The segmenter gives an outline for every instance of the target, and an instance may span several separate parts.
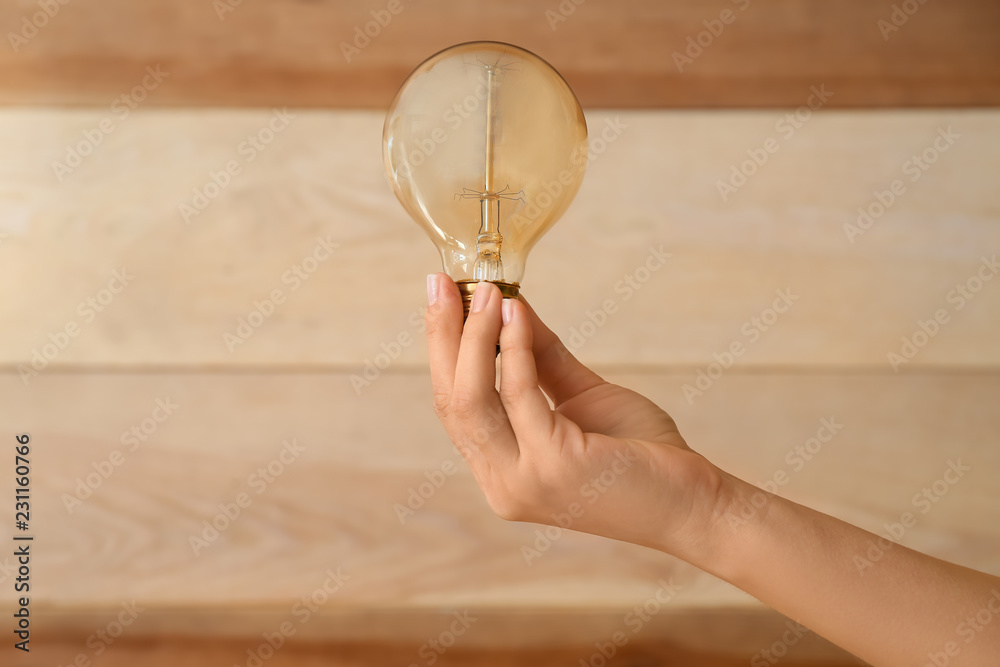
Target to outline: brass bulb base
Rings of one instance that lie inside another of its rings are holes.
[[[461,280],[456,282],[462,297],[464,319],[467,319],[470,312],[473,295],[480,281],[472,280]],[[499,288],[503,298],[517,298],[520,289],[518,284],[493,281],[485,281],[491,282]]]

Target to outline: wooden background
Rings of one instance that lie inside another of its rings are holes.
[[[586,107],[657,108],[798,106],[803,90],[822,81],[840,91],[834,106],[862,108],[892,106],[984,106],[1000,102],[1000,7],[988,0],[923,1],[845,0],[812,3],[805,0],[663,0],[437,1],[398,0],[398,12],[383,26],[372,26],[370,43],[355,38],[378,13],[384,19],[390,0],[355,2],[327,0],[273,0],[269,3],[232,0],[104,0],[88,3],[68,2],[28,44],[0,52],[0,101],[16,104],[103,105],[130,87],[148,64],[156,62],[172,73],[171,86],[160,93],[157,105],[267,106],[272,104],[343,108],[386,107],[402,79],[426,56],[456,43],[485,39],[512,41],[547,58],[567,79]],[[734,18],[694,62],[679,72],[673,58],[727,9]],[[0,12],[5,33],[34,7],[8,2]],[[893,4],[919,8],[913,15],[903,12],[893,25]]]
[[[438,664],[580,664],[669,578],[682,588],[624,649],[618,664],[740,665],[781,639],[787,620],[731,587],[661,553],[569,532],[529,566],[520,553],[538,527],[495,519],[431,413],[422,329],[423,275],[438,268],[433,248],[393,198],[381,170],[383,108],[406,73],[432,51],[468,39],[504,39],[535,50],[564,73],[586,107],[592,138],[620,126],[595,152],[576,203],[531,255],[523,293],[581,358],[607,377],[647,394],[674,415],[690,444],[724,468],[757,483],[790,471],[783,494],[876,532],[914,507],[912,498],[959,459],[971,469],[900,541],[936,556],[1000,575],[1000,279],[988,280],[958,309],[955,286],[985,275],[1000,246],[1000,11],[990,2],[926,3],[885,40],[877,22],[892,17],[892,2],[792,2],[582,2],[551,30],[547,3],[411,2],[349,64],[339,46],[387,3],[245,2],[219,17],[211,2],[67,3],[26,43],[0,53],[0,423],[5,434],[31,432],[34,448],[33,652],[14,665],[69,664],[81,654],[100,665],[239,663],[339,566],[350,578],[266,665],[424,663],[418,647],[447,628],[454,610],[479,619]],[[292,438],[306,449],[218,538],[196,555],[188,542]],[[809,635],[791,648],[782,665],[856,664],[828,643]],[[772,136],[781,148],[725,201],[716,184]],[[671,58],[725,8],[737,16],[683,73]],[[831,418],[845,426],[804,468],[793,473],[784,457]],[[180,209],[232,159],[242,170],[205,210],[186,222]],[[886,358],[941,308],[949,320],[897,373]],[[403,524],[393,507],[449,461],[459,469]],[[134,599],[145,611],[101,657],[87,640]],[[228,346],[224,336],[277,288],[285,299],[244,342]],[[289,109],[291,122],[251,163],[238,147],[268,123],[274,107]],[[117,450],[124,461],[71,513],[63,498]],[[169,74],[125,119],[111,105],[158,65]],[[861,236],[844,231],[897,178],[906,189]],[[736,340],[748,351],[698,396],[683,393]],[[807,99],[814,85],[834,95],[788,137],[776,124]],[[629,299],[615,287],[660,247],[671,256]],[[282,276],[314,251],[319,238],[338,247],[296,288]],[[791,291],[797,301],[754,340],[746,333],[779,291]],[[53,168],[109,118],[114,128],[68,174]],[[907,166],[944,132],[958,136],[915,181]],[[0,10],[2,33],[18,32],[37,5],[9,3]],[[24,369],[69,327],[77,331],[36,376]],[[0,559],[0,603],[13,607],[11,559]],[[145,421],[156,429],[131,452],[120,436]],[[163,423],[148,422],[159,399],[178,405]],[[103,292],[116,270],[132,277],[120,293]],[[608,299],[618,309],[598,328],[589,324]],[[3,503],[0,540],[8,541],[13,507]],[[86,299],[112,297],[91,315]]]

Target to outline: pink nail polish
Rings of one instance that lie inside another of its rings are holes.
[[[502,320],[504,325],[506,325],[511,321],[513,309],[513,303],[512,299],[504,299],[502,302]]]
[[[437,274],[427,274],[427,287],[428,305],[432,305],[436,302],[438,294],[438,288],[439,282]]]
[[[474,293],[471,308],[471,312],[479,312],[485,307],[489,299],[489,283],[486,281],[481,281],[477,283],[477,287]]]

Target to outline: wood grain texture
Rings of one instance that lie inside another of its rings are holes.
[[[192,667],[210,667],[246,663],[248,646],[253,647],[253,640],[196,640],[186,637],[173,637],[151,641],[121,641],[101,658],[101,667],[132,667],[138,664],[148,667],[171,667],[182,664]],[[419,645],[299,643],[292,641],[266,662],[269,667],[395,667],[419,661]],[[595,650],[592,644],[578,646],[513,650],[506,648],[471,649],[458,646],[444,653],[435,663],[438,667],[522,667],[526,665],[544,665],[548,667],[578,667],[581,659],[588,660]],[[718,653],[689,652],[672,645],[650,641],[631,643],[619,651],[613,664],[652,667],[745,667],[747,661],[744,656],[725,656]],[[70,662],[81,651],[79,642],[62,641],[32,651],[32,658],[13,667],[51,666]],[[856,667],[859,663],[852,659],[804,659],[797,648],[781,661],[782,667]]]
[[[707,366],[736,342],[746,345],[737,365],[756,368],[846,368],[891,371],[888,356],[941,308],[950,320],[901,368],[997,368],[1000,362],[1000,282],[983,262],[1000,251],[1000,203],[994,175],[1000,172],[1000,113],[994,111],[822,112],[788,136],[776,129],[783,113],[747,112],[590,112],[594,154],[582,190],[566,215],[531,253],[523,291],[547,321],[588,364]],[[0,112],[0,255],[6,279],[0,285],[0,362],[11,369],[28,362],[72,322],[80,329],[48,367],[326,368],[358,372],[391,358],[393,369],[423,369],[426,358],[421,330],[424,275],[441,266],[432,245],[405,213],[385,183],[380,154],[381,112],[300,112],[251,162],[239,147],[273,118],[269,111],[144,111],[120,120],[89,157],[60,181],[53,168],[107,113],[37,110]],[[770,138],[781,146],[741,188],[723,201],[717,185]],[[185,222],[181,212],[231,160],[242,170],[202,211]],[[226,339],[277,288],[285,299],[245,341],[230,345]],[[860,235],[848,235],[862,207],[875,211],[896,179],[906,190]],[[304,281],[287,275],[317,248],[318,238],[340,245]],[[913,156],[925,154],[948,128],[959,137],[924,170],[913,171]],[[756,326],[784,289],[797,296],[788,312]],[[989,278],[970,299],[953,300],[956,285],[974,281],[979,270]],[[135,277],[117,296],[105,292],[117,269]],[[640,267],[660,248],[672,256],[654,273]],[[98,314],[85,300],[113,296]],[[646,280],[637,291],[625,286],[625,276]]]
[[[149,610],[135,631],[145,636],[255,636],[287,618],[296,602],[321,587],[330,567],[351,577],[302,629],[302,639],[340,641],[402,637],[419,642],[436,632],[435,615],[470,608],[493,620],[479,627],[469,644],[494,645],[516,635],[525,647],[588,641],[618,629],[626,612],[651,597],[664,577],[681,587],[645,632],[694,652],[721,645],[750,656],[775,640],[784,621],[745,594],[682,562],[647,549],[568,531],[528,565],[520,549],[538,539],[537,525],[504,522],[494,517],[432,415],[427,376],[389,373],[358,398],[345,374],[48,373],[27,391],[11,373],[0,376],[5,428],[30,431],[35,444],[35,487],[38,583],[34,601],[55,636],[94,632],[94,619],[133,599]],[[1000,383],[998,374],[753,374],[734,372],[723,377],[692,406],[678,392],[691,374],[621,374],[610,377],[653,398],[673,414],[689,443],[725,469],[760,484],[786,471],[782,494],[878,533],[907,510],[919,517],[900,542],[938,557],[999,574],[1000,478],[1000,416],[995,409]],[[196,556],[188,539],[243,491],[253,502]],[[279,455],[282,441],[294,437],[306,450],[257,495],[249,477]],[[458,469],[403,523],[394,509],[448,460]],[[124,461],[70,514],[63,499],[117,449]],[[157,398],[178,406],[132,453],[123,446],[120,435],[152,416]],[[952,460],[970,469],[925,512],[913,497],[942,477]],[[799,467],[788,456],[815,436],[825,418],[843,426]],[[816,643],[814,656],[833,656],[832,649]],[[1,509],[3,532],[12,524],[6,507]]]
[[[629,610],[567,609],[528,611],[515,608],[480,608],[407,610],[393,609],[320,609],[302,624],[286,607],[219,607],[145,608],[123,641],[142,644],[152,639],[169,645],[172,641],[231,650],[240,646],[242,652],[259,647],[263,633],[272,633],[290,619],[296,632],[289,635],[293,655],[331,643],[375,642],[390,654],[410,653],[410,665],[423,643],[435,638],[455,620],[455,611],[476,620],[454,643],[458,659],[484,658],[496,651],[498,659],[513,653],[527,657],[557,648],[553,656],[575,656],[574,660],[588,659],[597,645],[623,629],[630,638],[621,655],[699,659],[696,665],[743,661],[775,643],[795,623],[771,610],[720,608],[663,608],[647,616],[638,632],[622,623]],[[54,611],[46,607],[38,608],[38,620],[47,636],[58,637],[58,646],[63,652],[80,651],[88,637],[114,619],[122,607]],[[841,665],[849,654],[807,630],[795,645],[794,656],[818,667],[832,662]],[[326,649],[336,655],[338,651],[333,647]]]
[[[161,0],[139,3],[121,0],[66,4],[33,35],[23,25],[40,9],[33,3],[7,3],[0,10],[0,26],[10,45],[0,53],[0,104],[106,105],[141,82],[146,66],[160,64],[171,78],[149,98],[149,104],[179,106],[385,107],[408,72],[427,56],[450,45],[472,39],[492,39],[517,43],[549,59],[564,75],[587,107],[796,107],[811,85],[827,84],[839,92],[830,104],[840,107],[997,105],[1000,101],[1000,7],[988,0],[912,3],[919,11],[896,18],[900,30],[887,31],[878,23],[893,21],[893,1],[726,0],[669,2],[650,0],[563,2],[456,0],[432,3],[398,2],[399,13],[381,29],[373,20],[372,11],[388,17],[386,0],[351,2],[285,0],[267,3],[189,0]],[[374,37],[362,50],[347,57],[342,45],[352,43],[368,23]],[[689,48],[689,38],[706,44],[702,54],[678,68],[674,56]],[[705,28],[727,9],[733,18],[715,39]],[[22,42],[10,39],[10,34],[30,36]]]
[[[407,664],[463,610],[478,620],[438,665],[580,664],[668,579],[680,589],[635,635],[619,659],[635,665],[737,665],[780,639],[789,620],[727,584],[655,551],[567,531],[548,543],[540,527],[497,520],[432,414],[422,333],[423,275],[439,266],[431,245],[405,215],[385,184],[380,160],[382,110],[398,86],[415,64],[440,48],[472,38],[511,41],[540,53],[562,71],[587,108],[594,158],[574,208],[533,253],[523,292],[583,360],[670,410],[690,444],[728,471],[761,485],[787,475],[778,493],[878,533],[909,510],[919,519],[900,542],[949,561],[1000,575],[1000,338],[1000,282],[991,272],[1000,243],[1000,111],[967,107],[1000,105],[1000,5],[982,0],[926,3],[891,35],[881,32],[899,0],[811,3],[806,0],[514,2],[410,2],[359,52],[345,58],[343,46],[388,3],[287,0],[266,3],[180,0],[69,2],[23,43],[14,38],[40,7],[27,1],[0,6],[0,106],[0,132],[0,427],[33,435],[34,650],[14,665],[64,665],[95,653],[87,639],[131,601],[144,610],[99,665],[236,664],[283,622],[293,620],[297,636],[266,665]],[[844,652],[808,632],[782,665],[852,665]],[[886,358],[941,308],[949,317],[896,375]],[[680,72],[674,58],[725,9],[736,18]],[[780,148],[737,190],[721,196],[720,184],[770,139]],[[180,210],[228,164],[240,167],[201,213],[186,221]],[[846,230],[896,179],[904,189],[863,234]],[[128,115],[113,101],[142,83],[149,67],[166,75]],[[823,111],[799,123],[785,115],[818,88],[832,93]],[[245,141],[282,116],[290,120],[263,150],[248,152]],[[627,293],[620,282],[660,252],[670,257]],[[964,474],[930,504],[919,497],[956,464]],[[0,556],[0,613],[11,613],[10,556]],[[258,307],[269,312],[246,340],[225,339]],[[795,294],[791,308],[752,334],[780,293]],[[311,254],[333,249],[303,281],[288,275]],[[250,501],[215,534],[205,528],[242,497]],[[925,171],[911,165],[943,137],[953,137]],[[989,273],[959,309],[953,290]],[[716,378],[714,372],[736,342],[747,350]],[[347,576],[337,592],[317,598],[334,570]],[[10,540],[10,505],[0,505],[0,540]],[[706,107],[783,108],[763,111],[663,111]],[[965,107],[877,112],[873,107]],[[838,429],[827,443],[815,437],[829,423]],[[303,622],[304,595],[318,606]],[[522,550],[543,546],[529,564]],[[283,302],[261,306],[279,289]]]

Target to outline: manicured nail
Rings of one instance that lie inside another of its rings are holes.
[[[504,299],[502,302],[502,321],[505,326],[511,321],[513,309],[513,303],[512,299]]]
[[[436,302],[438,295],[438,288],[439,282],[437,274],[427,274],[427,287],[428,305],[432,305]]]
[[[472,312],[479,312],[485,307],[489,299],[488,287],[489,283],[486,281],[481,281],[477,283],[477,287],[474,293],[471,308]]]

